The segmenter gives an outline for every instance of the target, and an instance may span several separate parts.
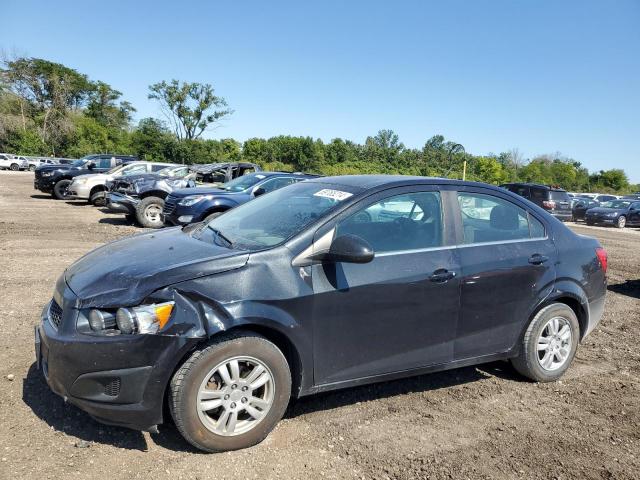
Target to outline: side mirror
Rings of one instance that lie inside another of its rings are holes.
[[[260,187],[253,191],[254,197],[256,197],[262,195],[266,193],[265,189],[261,187]]]
[[[93,170],[96,166],[97,165],[93,162],[89,162],[87,165],[87,167],[89,170]]]
[[[375,255],[371,245],[365,240],[358,236],[350,234],[345,234],[334,239],[330,246],[328,251],[320,252],[312,257],[316,260],[324,262],[334,262],[357,263],[361,264],[371,262]]]

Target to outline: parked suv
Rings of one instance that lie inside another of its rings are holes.
[[[137,157],[129,156],[105,154],[89,155],[77,160],[70,164],[62,165],[48,165],[37,167],[35,171],[34,188],[43,192],[48,193],[58,199],[67,199],[68,188],[71,184],[74,177],[85,174],[96,173],[104,173],[121,164],[137,161]]]
[[[212,219],[228,210],[246,202],[258,196],[278,189],[297,182],[317,177],[309,174],[280,172],[258,172],[245,175],[229,182],[220,188],[203,187],[174,190],[165,200],[162,214],[165,222],[171,225],[183,225]]]
[[[211,221],[123,238],[88,253],[63,272],[35,330],[36,364],[53,391],[105,423],[153,431],[171,415],[178,430],[194,447],[211,452],[245,448],[263,440],[280,420],[293,397],[508,358],[519,373],[538,382],[556,381],[568,370],[580,342],[599,324],[605,305],[607,255],[596,239],[576,234],[540,207],[506,190],[484,184],[436,178],[373,175],[320,178],[295,183],[234,208]]]
[[[500,186],[525,198],[526,198],[547,211],[561,221],[572,221],[572,203],[571,198],[565,190],[544,185],[524,183],[508,183]]]
[[[174,166],[174,164],[166,163],[139,161],[135,161],[127,163],[121,164],[104,173],[95,173],[79,175],[73,178],[72,183],[68,186],[67,198],[86,200],[94,205],[100,206],[106,203],[107,182],[121,176],[127,176],[145,173],[150,173],[157,172],[165,168]]]
[[[28,161],[24,157],[1,153],[0,156],[0,170],[8,169],[14,171],[25,170],[29,168]]]

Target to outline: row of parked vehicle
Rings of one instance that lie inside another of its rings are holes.
[[[524,197],[546,210],[551,214],[562,221],[575,221],[584,220],[589,225],[610,225],[620,228],[640,225],[640,193],[621,196],[617,196],[609,194],[585,193],[572,193],[552,186],[524,183],[509,183],[501,186]]]
[[[0,153],[0,170],[24,171],[28,170],[33,172],[38,167],[42,165],[51,165],[68,164],[73,162],[73,159],[46,157],[38,157],[24,156],[5,153]]]
[[[264,172],[257,164],[242,162],[230,162],[199,165],[182,165],[142,161],[130,155],[88,155],[68,165],[50,165],[38,167],[35,171],[34,188],[60,199],[70,200],[74,199],[85,200],[94,205],[104,207],[113,212],[124,214],[128,219],[148,228],[160,228],[166,225],[184,225],[213,218],[230,209],[263,194],[315,176],[310,174],[283,172]]]

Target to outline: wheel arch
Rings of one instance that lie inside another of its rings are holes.
[[[150,190],[145,192],[141,193],[139,197],[141,200],[148,197],[155,197],[159,198],[163,200],[168,196],[168,193],[162,190]]]
[[[575,314],[578,320],[580,331],[580,339],[582,340],[586,334],[589,323],[589,313],[587,296],[580,286],[572,282],[566,281],[557,284],[549,296],[535,308],[530,317],[529,322],[535,317],[540,310],[554,303],[561,303],[567,305]]]

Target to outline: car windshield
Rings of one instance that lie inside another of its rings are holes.
[[[242,176],[228,182],[221,188],[228,191],[238,192],[246,190],[265,178],[267,177],[262,174],[248,174],[243,176]]]
[[[89,159],[84,157],[73,161],[70,165],[74,167],[78,167],[82,166],[89,161]]]
[[[313,222],[319,219],[361,189],[314,182],[300,182],[264,195],[231,210],[207,223],[203,228],[194,233],[194,237],[204,241],[209,241],[234,248],[246,250],[257,250],[277,245],[282,243],[301,231]]]
[[[621,209],[629,207],[631,203],[630,201],[617,200],[614,200],[610,201],[604,202],[599,206],[606,208],[612,208]]]

